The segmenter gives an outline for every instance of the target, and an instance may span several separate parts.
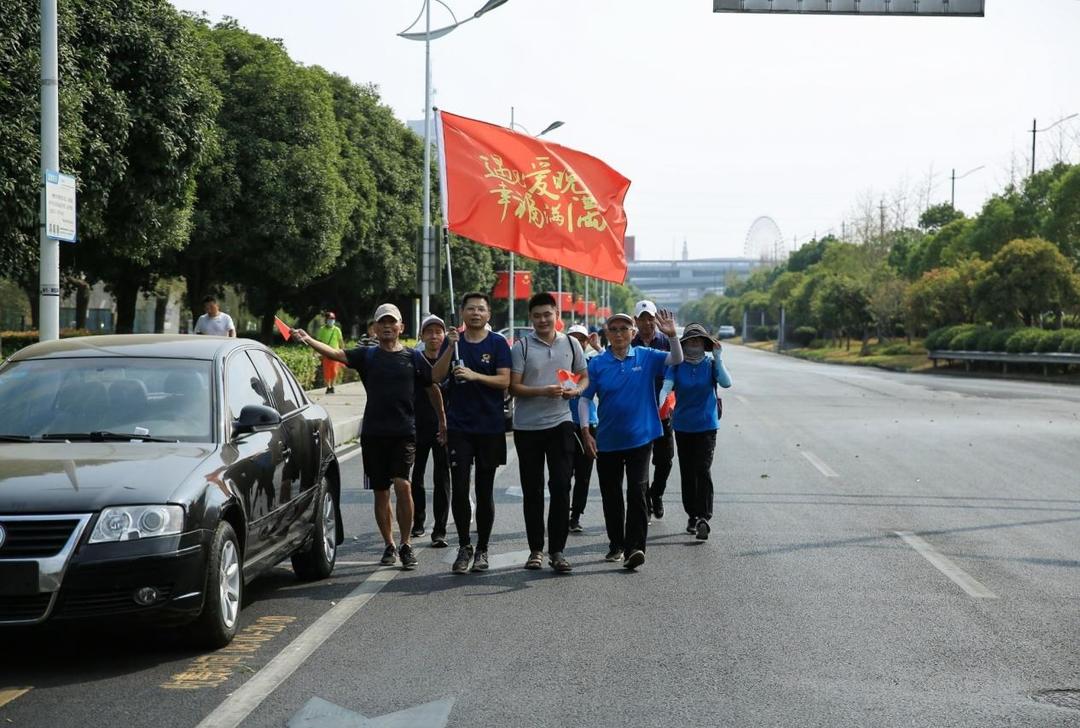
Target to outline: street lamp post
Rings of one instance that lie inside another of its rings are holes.
[[[58,57],[57,0],[40,0],[40,32],[41,54],[40,85],[40,145],[41,149],[39,185],[41,189],[39,230],[39,310],[38,315],[39,341],[51,341],[59,338],[59,241],[50,238],[46,226],[46,209],[45,178],[48,171],[59,172]]]
[[[1037,120],[1033,118],[1033,123],[1031,131],[1032,135],[1032,159],[1031,174],[1034,175],[1036,171],[1036,143],[1037,133],[1048,131],[1060,124],[1076,117],[1080,116],[1077,112],[1065,117],[1064,117],[1044,128],[1040,129],[1037,125]]]
[[[961,175],[957,176],[955,168],[952,169],[951,180],[951,200],[950,205],[955,211],[955,194],[956,180],[964,178],[971,174],[984,168],[986,165],[981,165],[966,172]]]
[[[510,335],[511,342],[515,337],[515,253],[511,251],[509,257],[509,279],[508,283],[509,301],[508,311]],[[527,134],[534,136],[524,126],[515,122],[515,108],[510,106],[510,129],[519,128]],[[554,121],[542,130],[536,137],[540,137],[564,125],[563,121]],[[561,265],[558,271],[559,290],[561,294]]]
[[[462,25],[476,19],[509,1],[507,0],[489,0],[477,11],[460,22],[443,0],[435,0],[450,12],[454,22],[449,25],[433,30],[431,28],[431,0],[425,0],[422,12],[425,18],[425,30],[421,32],[406,32],[419,21],[420,17],[398,36],[408,40],[423,41],[425,45],[424,145],[423,194],[423,226],[420,264],[421,268],[421,315],[430,313],[430,298],[434,272],[431,270],[432,248],[431,208],[431,110],[432,106],[430,42],[446,35]],[[451,301],[451,309],[456,304]]]

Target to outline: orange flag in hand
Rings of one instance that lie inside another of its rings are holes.
[[[289,326],[288,326],[279,318],[275,316],[274,321],[276,328],[283,338],[287,341],[291,338],[291,331]]]

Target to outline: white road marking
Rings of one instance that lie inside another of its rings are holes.
[[[749,401],[746,398],[741,395],[735,394],[737,395],[734,395],[736,400],[743,404],[749,405]]]
[[[29,692],[33,688],[29,687],[20,687],[16,688],[0,688],[0,708]]]
[[[373,598],[384,586],[402,572],[397,568],[385,568],[376,571],[299,635],[277,655],[198,724],[197,728],[236,728],[278,687],[318,649],[338,629]]]
[[[992,592],[921,538],[912,532],[906,531],[896,531],[895,534],[903,540],[951,580],[963,589],[966,593],[975,598],[996,599],[997,595]]]
[[[346,462],[362,454],[362,449],[359,445],[353,449],[349,449],[342,455],[337,458],[339,464]]]
[[[833,478],[839,477],[837,473],[831,469],[828,465],[812,452],[806,450],[802,450],[801,453],[814,467],[826,477]]]
[[[530,555],[530,550],[503,553],[489,554],[489,570],[497,570],[515,567],[521,568]],[[455,561],[457,554],[456,550],[451,550],[442,559],[444,563],[451,564]]]

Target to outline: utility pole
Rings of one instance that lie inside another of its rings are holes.
[[[40,141],[41,151],[39,184],[40,188],[39,236],[39,341],[52,341],[59,339],[59,306],[60,300],[59,241],[49,237],[46,227],[46,202],[45,181],[47,171],[59,172],[58,64],[57,13],[57,0],[40,0],[40,33],[41,55],[40,90]]]

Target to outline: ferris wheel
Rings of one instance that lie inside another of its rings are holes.
[[[769,216],[759,216],[751,225],[746,236],[744,246],[744,257],[775,264],[786,258],[786,249],[780,229],[776,222]]]

